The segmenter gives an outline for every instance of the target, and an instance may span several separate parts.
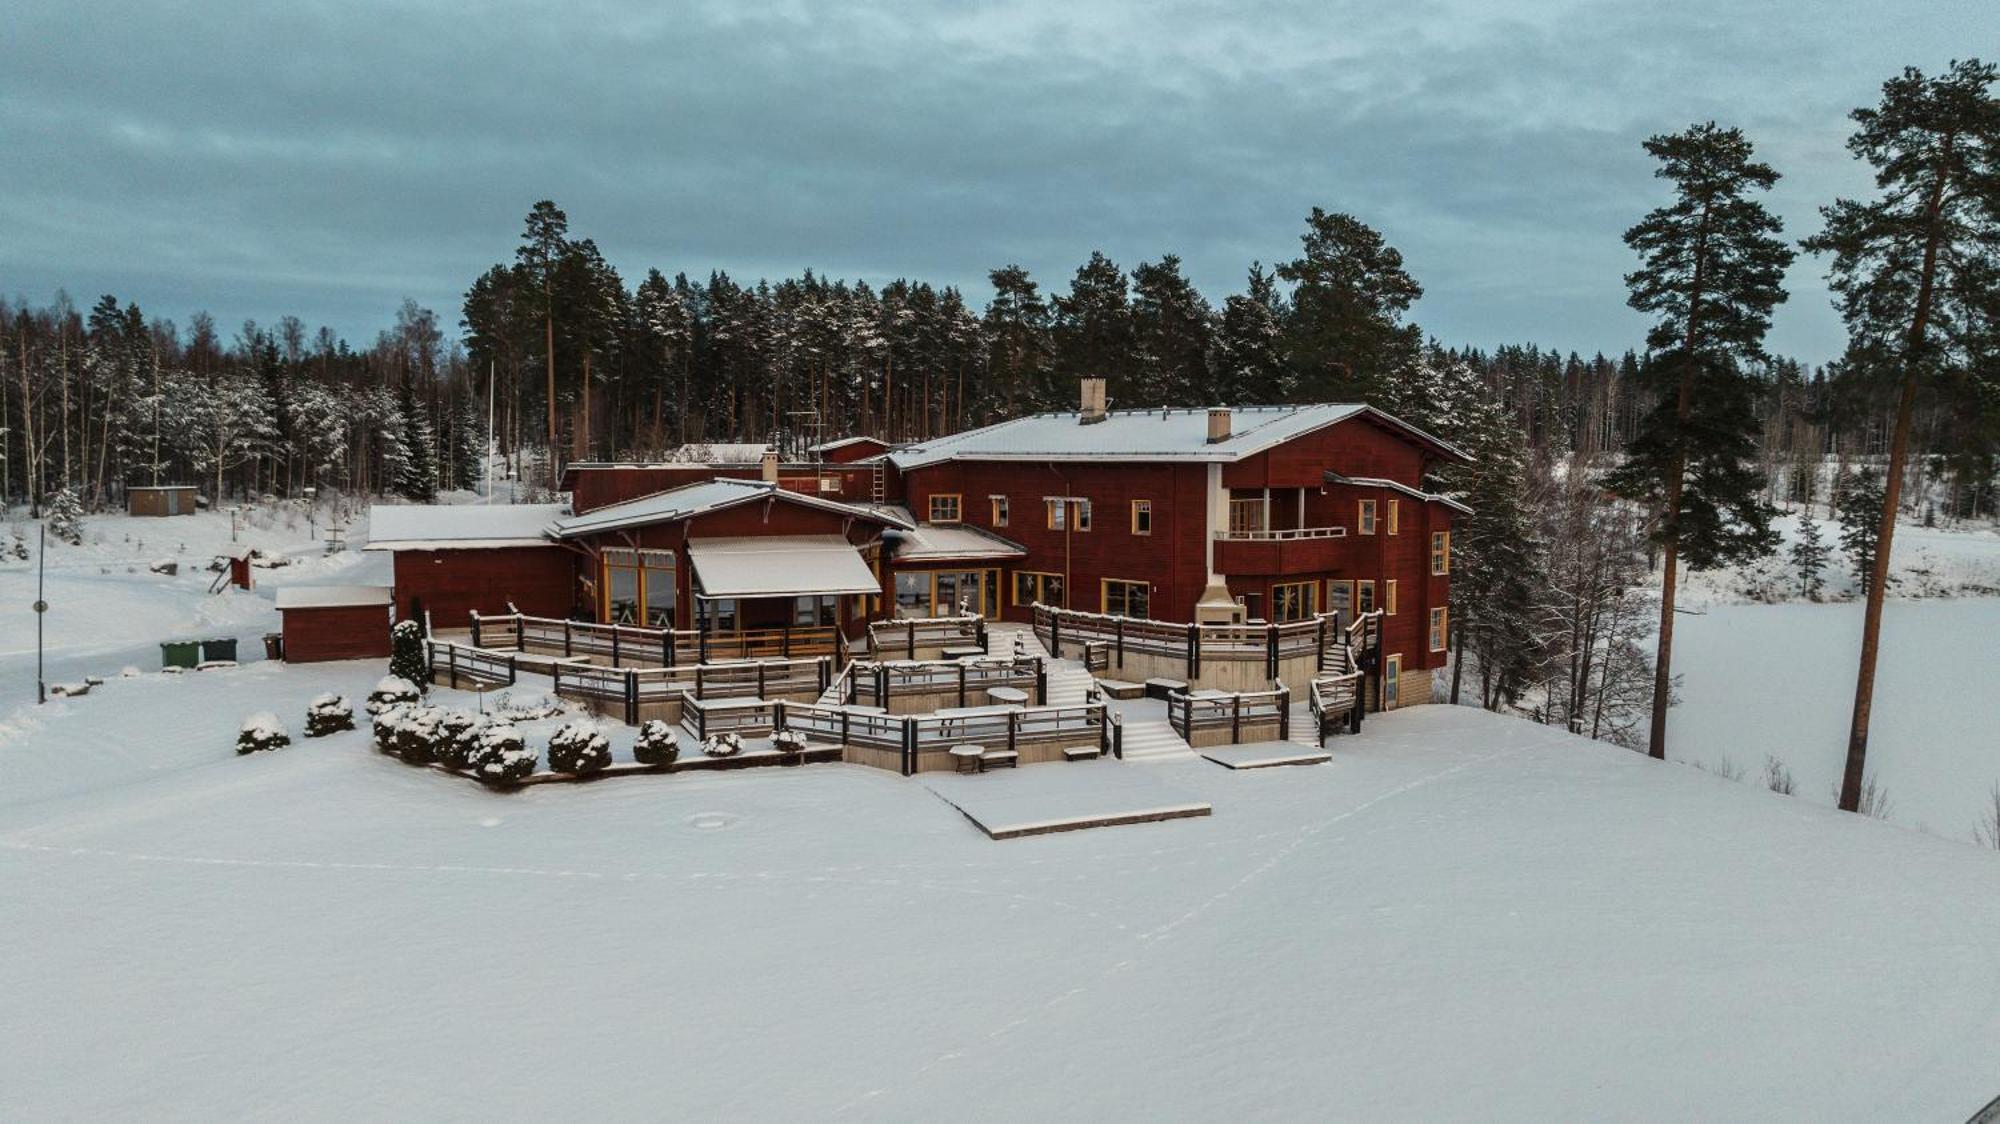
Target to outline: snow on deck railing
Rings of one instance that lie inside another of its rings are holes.
[[[1107,645],[1112,666],[1122,667],[1127,654],[1162,656],[1182,662],[1189,680],[1198,677],[1203,663],[1264,661],[1266,677],[1276,679],[1283,661],[1311,657],[1322,670],[1329,654],[1343,639],[1339,612],[1319,614],[1302,621],[1249,625],[1167,622],[1071,610],[1036,603],[1033,607],[1033,627],[1037,636],[1054,656],[1061,658],[1064,641]]]
[[[727,660],[827,656],[841,655],[840,630],[831,626],[785,626],[774,628],[723,631],[703,630],[673,630],[538,617],[517,613],[489,616],[473,613],[471,619],[472,646],[491,649],[608,658],[614,667],[628,664],[670,666]]]

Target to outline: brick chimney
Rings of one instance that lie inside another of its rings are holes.
[[[1106,380],[1101,377],[1085,377],[1081,381],[1080,424],[1091,424],[1103,421],[1106,416]]]
[[[1226,407],[1210,407],[1207,413],[1207,443],[1213,444],[1228,440],[1231,435],[1231,410]]]
[[[760,465],[762,482],[776,484],[779,478],[779,455],[775,450],[767,449],[762,453]]]

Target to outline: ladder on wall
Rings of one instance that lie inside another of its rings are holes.
[[[871,477],[871,502],[879,506],[886,503],[886,482],[885,461],[878,459],[873,465]]]

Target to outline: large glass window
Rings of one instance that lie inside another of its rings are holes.
[[[605,621],[612,624],[635,625],[640,624],[640,571],[635,553],[630,551],[607,551],[604,556],[605,582]]]
[[[1016,571],[1014,575],[1014,606],[1027,607],[1037,602],[1047,606],[1060,607],[1064,605],[1063,579],[1061,574],[1025,571]]]
[[[603,619],[609,623],[664,628],[674,628],[677,596],[673,553],[666,551],[639,550],[613,548],[603,551]]]
[[[799,627],[832,626],[838,624],[838,597],[834,595],[794,597],[793,625]]]
[[[1284,623],[1309,619],[1317,612],[1317,583],[1312,581],[1275,584],[1272,588],[1271,620],[1277,623]]]
[[[1235,534],[1249,534],[1261,532],[1266,529],[1265,520],[1266,504],[1260,499],[1230,499],[1228,507],[1230,533]]]
[[[1343,622],[1351,622],[1353,618],[1354,596],[1354,583],[1350,580],[1335,579],[1328,582],[1327,589],[1329,610],[1339,613]]]
[[[711,633],[735,632],[738,628],[738,617],[737,604],[735,599],[702,599],[697,602],[701,624]]]
[[[931,587],[930,573],[922,571],[899,571],[895,576],[896,613],[897,617],[921,617],[929,615]]]
[[[1115,579],[1104,579],[1102,588],[1103,612],[1109,615],[1142,618],[1150,618],[1150,583]]]

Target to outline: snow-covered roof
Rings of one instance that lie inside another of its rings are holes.
[[[373,505],[369,512],[369,550],[478,549],[548,545],[544,529],[567,509],[562,504],[442,504],[438,505]]]
[[[388,586],[322,586],[303,585],[280,587],[276,593],[276,606],[278,610],[314,608],[387,606],[393,603],[392,588]]]
[[[1390,479],[1370,477],[1350,477],[1331,470],[1326,470],[1323,475],[1325,480],[1329,483],[1357,486],[1369,486],[1387,488],[1423,501],[1431,501],[1440,503],[1464,514],[1472,514],[1472,509],[1463,503],[1444,494],[1428,493]]]
[[[870,444],[888,447],[888,443],[880,439],[867,436],[850,436],[819,443],[811,446],[809,451],[816,452],[827,452],[859,444]]]
[[[1111,411],[1101,421],[1083,424],[1077,411],[1040,414],[911,445],[886,455],[901,470],[952,460],[1043,460],[1232,462],[1335,423],[1363,414],[1452,455],[1461,455],[1457,449],[1373,407],[1348,402],[1295,405],[1231,407],[1230,437],[1212,444],[1208,439],[1208,408]]]
[[[856,547],[837,535],[705,537],[688,541],[688,553],[705,598],[743,598],[767,596],[809,596],[880,593],[880,583]]]
[[[193,490],[198,486],[191,484],[172,484],[168,485],[127,485],[125,491],[130,492],[175,491]]]
[[[899,563],[908,563],[1019,558],[1027,555],[1025,548],[982,529],[968,526],[924,523],[909,531],[896,531],[892,557]]]
[[[726,443],[690,443],[679,446],[667,454],[665,461],[676,463],[732,464],[758,463],[766,452],[771,450],[772,446],[766,443]]]
[[[773,499],[905,527],[910,521],[883,513],[880,509],[866,509],[784,489],[760,480],[717,478],[594,509],[582,515],[556,519],[552,528],[558,538],[572,538],[586,534],[663,522],[671,522],[746,503]]]

